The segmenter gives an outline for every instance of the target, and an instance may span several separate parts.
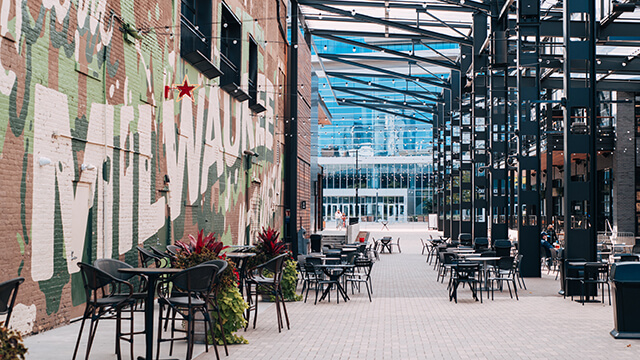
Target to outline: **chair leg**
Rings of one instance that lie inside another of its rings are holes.
[[[207,352],[208,350],[208,343],[206,334],[207,324],[212,334],[213,344],[214,351],[216,355],[216,359],[218,360],[220,359],[217,347],[217,345],[213,336],[213,322],[206,308],[207,307],[205,307],[202,312],[204,314],[205,322],[205,344]]]
[[[98,318],[96,318],[92,317],[90,325],[90,331],[87,345],[86,352],[85,360],[89,360],[89,356],[93,341],[95,337],[95,334],[97,330],[98,320],[99,322]]]
[[[282,302],[283,311],[284,313],[287,326],[288,331],[290,328],[290,324],[287,311],[286,308],[285,301],[283,295],[282,289],[280,287],[280,294]]]
[[[72,359],[75,360],[77,353],[82,334],[85,322],[87,318],[89,307],[87,306],[83,315],[83,318],[81,322],[81,326],[79,331],[75,347]]]
[[[227,345],[226,336],[224,332],[223,323],[221,315],[219,306],[216,299],[216,301],[215,305],[218,318],[218,322],[222,338],[226,356],[228,356],[228,350]],[[214,343],[215,342],[215,338],[213,338]]]

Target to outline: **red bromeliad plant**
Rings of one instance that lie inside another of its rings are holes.
[[[258,240],[255,251],[256,252],[256,256],[250,259],[250,267],[264,263],[278,255],[282,254],[288,251],[286,245],[283,241],[279,241],[279,232],[269,226],[265,230],[264,226],[258,236]]]
[[[197,240],[191,233],[188,236],[191,242],[187,243],[178,240],[175,244],[188,254],[194,253],[198,254],[202,253],[205,248],[212,253],[217,257],[222,250],[228,248],[221,242],[216,240],[214,233],[210,233],[204,238],[204,230],[201,230],[198,234]]]
[[[274,257],[283,253],[287,251],[285,243],[282,241],[278,241],[279,236],[279,232],[269,226],[266,230],[263,226],[262,231],[259,235],[258,233],[258,239],[261,241],[258,245],[265,254],[270,257]]]
[[[192,234],[188,235],[189,239],[189,242],[176,241],[176,244],[180,249],[176,258],[174,266],[178,268],[183,268],[185,269],[207,261],[216,259],[220,257],[220,252],[228,247],[221,242],[216,240],[214,232],[204,236],[204,230],[201,230],[198,234],[197,240]]]

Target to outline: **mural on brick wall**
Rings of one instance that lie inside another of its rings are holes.
[[[138,2],[128,1],[0,0],[0,114],[0,187],[2,215],[0,230],[3,234],[0,281],[19,276],[25,277],[12,323],[25,333],[55,326],[79,314],[77,306],[85,301],[77,263],[108,257],[137,263],[136,246],[145,243],[162,246],[202,229],[214,232],[226,243],[244,243],[248,222],[281,226],[275,215],[281,203],[282,166],[276,138],[281,134],[276,93],[264,91],[266,112],[254,115],[246,104],[235,100],[179,57],[180,38],[171,32],[178,23],[179,6],[170,2]],[[262,46],[259,59],[260,82],[266,89],[278,86],[279,65],[285,60],[283,54],[269,54]],[[265,31],[251,21],[242,31],[258,36]],[[175,87],[185,81],[196,86],[188,95]],[[244,151],[250,150],[260,155],[247,166]],[[261,201],[258,209],[250,209],[249,198]],[[128,26],[146,31],[125,34]],[[236,8],[240,19],[249,15]]]

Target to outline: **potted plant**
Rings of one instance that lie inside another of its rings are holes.
[[[176,241],[179,251],[173,263],[174,267],[185,269],[211,260],[220,259],[226,260],[229,265],[221,275],[217,291],[217,301],[220,309],[223,325],[224,332],[227,344],[249,343],[246,339],[241,336],[236,335],[235,332],[244,327],[246,323],[243,315],[248,306],[239,291],[238,286],[239,274],[233,261],[227,260],[224,254],[220,256],[220,252],[228,247],[221,242],[216,240],[215,236],[212,232],[205,236],[202,229],[198,234],[197,240],[193,235],[189,235],[189,242]],[[218,344],[223,344],[219,327],[216,321],[214,329],[214,337]],[[217,315],[213,313],[212,318],[217,320]]]
[[[288,252],[287,246],[284,242],[279,240],[279,232],[271,227],[263,228],[258,235],[258,241],[255,248],[256,256],[252,258],[249,268],[262,264],[277,256]],[[297,261],[293,260],[289,252],[289,258],[285,262],[281,284],[284,297],[288,301],[298,301],[302,299],[302,296],[296,294],[296,288],[298,276],[297,269]]]
[[[4,323],[0,323],[0,359],[13,360],[24,360],[27,349],[24,345],[21,334],[4,326]]]

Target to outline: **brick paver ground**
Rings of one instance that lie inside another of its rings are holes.
[[[460,290],[458,304],[448,301],[446,284],[436,283],[436,272],[425,261],[426,256],[421,255],[420,237],[430,233],[413,230],[401,225],[393,225],[389,232],[372,231],[374,237],[389,234],[401,237],[402,254],[383,254],[373,269],[373,302],[369,302],[366,292],[352,296],[348,303],[325,302],[314,305],[312,301],[287,304],[292,328],[278,334],[274,307],[264,310],[258,319],[257,327],[244,333],[250,344],[230,346],[230,359],[547,359],[551,358],[574,359],[593,359],[597,358],[640,359],[640,340],[614,340],[609,333],[613,327],[613,306],[589,303],[584,306],[558,295],[559,283],[553,274],[544,274],[542,278],[526,279],[528,290],[519,291],[520,300],[510,299],[508,292],[496,293],[494,302],[485,298],[483,304],[473,301],[468,287]],[[214,359],[213,354],[202,354],[197,360]]]

